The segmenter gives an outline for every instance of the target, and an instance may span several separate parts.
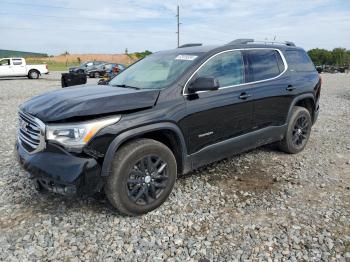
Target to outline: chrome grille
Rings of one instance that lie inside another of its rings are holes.
[[[38,119],[30,115],[20,111],[19,114],[19,122],[18,135],[18,139],[22,146],[25,148],[27,152],[31,153],[35,153],[40,151],[45,148],[45,124]]]

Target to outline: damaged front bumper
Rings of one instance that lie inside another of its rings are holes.
[[[45,150],[34,154],[30,154],[23,148],[21,144],[17,142],[15,146],[17,159],[20,164],[30,175],[29,177],[33,180],[37,188],[44,188],[49,191],[65,195],[73,196],[74,195],[90,195],[99,191],[102,187],[101,168],[99,163],[93,158],[77,156],[72,154],[57,146],[48,144]]]

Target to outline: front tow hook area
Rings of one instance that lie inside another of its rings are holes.
[[[72,196],[77,195],[77,187],[74,185],[66,185],[58,184],[52,181],[46,179],[40,178],[33,178],[33,182],[36,190],[38,191],[42,191],[44,189],[50,192],[56,193],[62,195],[68,196]]]

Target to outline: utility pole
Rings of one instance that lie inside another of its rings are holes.
[[[179,9],[179,5],[177,5],[177,16],[176,14],[177,20],[177,33],[176,31],[177,35],[177,47],[181,46],[180,45],[180,16]]]

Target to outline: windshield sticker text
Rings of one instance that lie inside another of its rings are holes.
[[[177,60],[184,60],[191,61],[197,58],[197,56],[191,55],[179,55],[174,59]]]

